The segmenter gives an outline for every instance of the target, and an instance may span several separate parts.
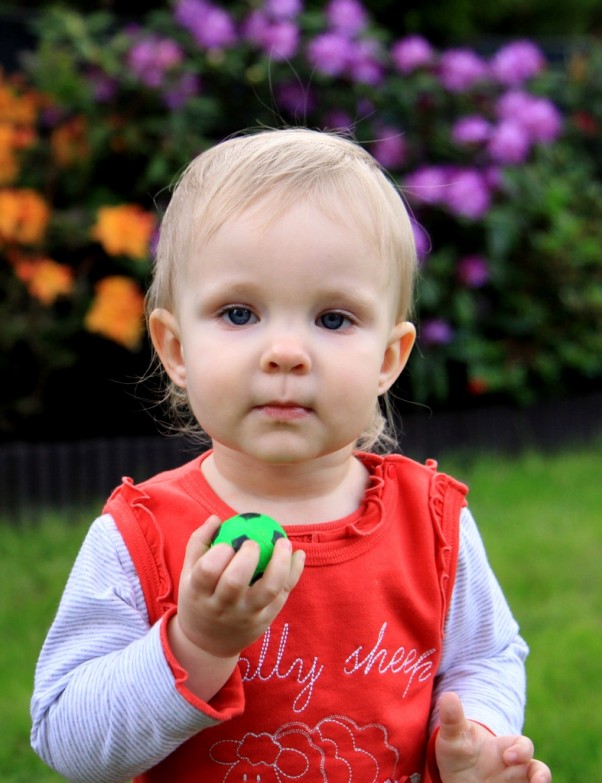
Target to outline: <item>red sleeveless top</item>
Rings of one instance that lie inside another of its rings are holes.
[[[441,653],[444,623],[453,587],[458,551],[460,509],[465,503],[466,486],[437,471],[434,461],[423,465],[398,455],[382,456],[357,454],[372,476],[361,507],[349,517],[328,523],[289,526],[286,530],[294,546],[306,551],[306,566],[301,579],[282,611],[261,639],[242,652],[237,671],[209,705],[186,689],[186,675],[170,652],[164,632],[164,646],[179,692],[192,704],[215,719],[217,724],[196,734],[155,767],[136,779],[140,783],[230,783],[244,781],[275,783],[415,783],[438,779],[431,762],[426,770],[429,719],[434,684]],[[207,454],[134,486],[129,478],[113,492],[104,509],[113,517],[129,549],[141,580],[151,625],[175,611],[180,572],[189,535],[213,513],[224,519],[237,512],[223,503],[204,480],[200,465]]]

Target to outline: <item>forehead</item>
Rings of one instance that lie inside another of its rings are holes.
[[[308,200],[297,202],[284,209],[268,200],[263,200],[225,223],[199,251],[198,260],[202,267],[206,260],[215,258],[235,272],[261,265],[264,270],[272,265],[274,275],[285,274],[290,267],[309,268],[317,263],[321,264],[323,274],[331,273],[344,274],[346,270],[382,280],[387,277],[388,264],[380,256],[377,249],[351,217],[341,211],[327,211]]]
[[[305,222],[307,230],[315,235],[315,224],[320,223],[323,233],[341,227],[351,240],[364,246],[383,268],[394,268],[394,254],[391,250],[392,231],[377,209],[361,202],[356,193],[325,191],[319,189],[304,193],[282,186],[259,198],[239,203],[236,208],[224,211],[216,204],[209,205],[202,221],[204,229],[193,244],[195,251],[201,251],[218,232],[223,236],[237,228],[257,226],[273,238],[278,232],[279,226]],[[329,241],[328,232],[312,237],[325,243]]]
[[[180,291],[187,297],[213,303],[218,300],[234,298],[249,302],[281,301],[287,303],[287,307],[306,307],[309,300],[313,306],[330,305],[334,301],[372,310],[378,308],[388,313],[395,308],[396,287],[391,285],[389,269],[348,216],[338,214],[334,218],[310,202],[299,202],[275,215],[265,201],[223,224],[195,256],[189,266],[190,273],[181,282]]]
[[[284,173],[270,163],[267,171],[255,172],[247,168],[245,177],[239,167],[230,167],[227,177],[217,177],[214,170],[210,178],[202,165],[200,173],[193,167],[178,186],[167,212],[159,244],[158,259],[172,262],[171,286],[167,300],[172,303],[174,288],[188,268],[189,261],[195,258],[223,225],[232,223],[242,215],[253,211],[267,226],[278,219],[295,204],[302,200],[314,205],[334,220],[345,225],[348,230],[374,250],[380,264],[387,270],[390,285],[396,288],[399,296],[399,314],[406,314],[410,306],[415,264],[412,230],[402,197],[384,176],[362,166],[342,166],[335,170],[320,169],[315,165],[308,174],[305,166],[291,167]]]
[[[274,272],[286,273],[286,267],[294,264],[309,266],[318,260],[323,266],[323,272],[351,270],[351,265],[356,270],[365,269],[376,277],[382,277],[388,265],[380,256],[374,244],[353,218],[342,209],[325,209],[307,198],[284,206],[281,200],[270,197],[259,201],[221,225],[217,230],[198,250],[196,257],[202,267],[209,260],[219,259],[219,263],[234,268],[262,264],[264,268],[272,262],[275,266]]]

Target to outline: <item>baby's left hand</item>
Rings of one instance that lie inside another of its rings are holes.
[[[439,700],[440,728],[435,744],[435,755],[442,783],[552,783],[551,771],[544,763],[533,758],[534,748],[532,741],[524,736],[495,736],[478,724],[466,719],[460,698],[455,693],[444,693]]]

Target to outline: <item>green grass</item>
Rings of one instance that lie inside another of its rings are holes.
[[[68,574],[90,521],[90,516],[86,515],[85,524],[79,525],[68,523],[48,513],[39,522],[32,520],[29,524],[20,526],[0,525],[0,571],[3,577],[3,600],[0,604],[0,742],[0,780],[5,783],[55,783],[64,779],[49,770],[30,749],[29,738],[30,725],[29,708],[35,663],[45,635],[54,614]]]
[[[535,740],[537,755],[551,765],[555,783],[596,783],[602,780],[602,581],[600,577],[602,558],[602,448],[550,456],[531,454],[514,459],[485,456],[468,460],[453,456],[440,460],[440,467],[470,484],[470,503],[486,544],[489,557],[532,651],[528,661],[528,702],[525,731]],[[63,520],[51,513],[20,527],[0,523],[0,566],[5,597],[0,607],[0,780],[4,783],[56,783],[62,779],[47,769],[29,748],[29,706],[35,662],[76,553],[92,516],[92,512],[82,514],[83,524]]]
[[[532,651],[527,661],[528,697],[525,731],[535,742],[537,755],[552,767],[555,783],[581,783],[585,781],[602,781],[602,490],[602,448],[550,457],[531,454],[514,461],[486,457],[469,463],[456,462],[440,466],[470,484],[470,504],[486,544],[489,558]]]

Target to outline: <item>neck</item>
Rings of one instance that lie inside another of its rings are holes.
[[[346,516],[356,510],[361,503],[367,483],[367,473],[361,462],[355,458],[350,447],[308,462],[291,464],[272,464],[262,462],[218,444],[214,444],[214,451],[202,464],[204,476],[212,488],[224,501],[238,512],[253,511],[269,514],[283,524],[302,524],[331,521]]]

